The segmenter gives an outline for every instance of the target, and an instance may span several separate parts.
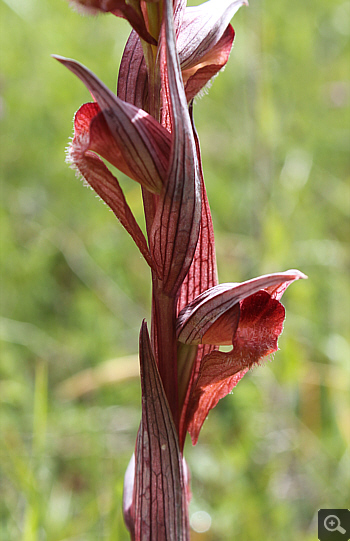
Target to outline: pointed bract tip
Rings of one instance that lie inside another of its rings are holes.
[[[146,329],[147,331],[147,323],[145,317],[142,321],[141,326],[141,333],[145,332]]]
[[[61,56],[62,55],[51,54],[51,57],[61,62],[63,60],[65,60],[65,57]]]
[[[68,64],[75,61],[73,61],[73,60],[60,55],[52,54],[51,57],[59,62],[64,65]]]
[[[285,272],[286,275],[291,275],[293,276],[295,280],[300,279],[308,279],[308,276],[300,271],[296,269],[291,269]]]

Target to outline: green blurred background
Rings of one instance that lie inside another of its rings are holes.
[[[317,540],[317,509],[350,506],[349,401],[349,226],[350,190],[349,182],[350,102],[349,64],[350,1],[339,0],[252,0],[250,8],[242,8],[233,20],[237,40],[226,70],[215,80],[209,93],[196,103],[195,118],[201,141],[205,175],[215,228],[220,281],[239,281],[265,273],[299,267],[310,279],[293,285],[283,297],[288,316],[274,361],[254,370],[209,415],[196,448],[187,443],[186,454],[192,473],[191,518],[196,529],[199,510],[208,514],[212,525],[205,533],[191,532],[195,541]],[[1,423],[0,541],[127,541],[121,510],[123,475],[133,449],[140,416],[140,394],[136,360],[139,327],[142,317],[149,317],[149,272],[131,241],[107,207],[77,180],[64,162],[74,111],[90,97],[81,83],[49,56],[52,52],[80,60],[114,90],[119,61],[129,31],[127,23],[112,16],[84,18],[72,11],[64,0],[7,0],[0,2],[1,30],[1,255],[1,300],[0,417]],[[139,220],[143,220],[139,186],[123,178],[126,195]]]

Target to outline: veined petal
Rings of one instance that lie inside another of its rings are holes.
[[[285,316],[285,310],[281,303],[273,298],[265,291],[260,291],[241,301],[239,324],[234,336],[232,352],[213,351],[203,359],[196,385],[192,394],[189,409],[189,422],[188,427],[193,443],[197,442],[198,436],[203,423],[211,409],[236,386],[238,382],[253,365],[259,363],[261,359],[277,350],[277,340],[283,329],[283,324]]]
[[[74,136],[71,144],[68,150],[70,155],[74,157],[75,147],[77,146],[79,156],[83,145],[85,151],[90,150],[98,153],[101,157],[105,159],[129,177],[133,179],[133,173],[128,166],[115,140],[112,136],[99,106],[95,101],[81,106],[74,116]]]
[[[143,323],[140,335],[140,366],[142,393],[142,418],[136,444],[135,481],[132,506],[127,506],[126,513],[129,527],[133,520],[135,541],[148,541],[152,539],[167,540],[188,541],[188,523],[187,504],[188,492],[186,476],[175,427],[159,374],[152,350],[145,321]]]
[[[187,69],[199,63],[204,56],[219,42],[227,28],[232,18],[241,6],[248,3],[246,0],[211,0],[198,6],[186,8],[185,14],[178,40],[178,48],[182,69]]]
[[[132,31],[125,47],[120,66],[118,78],[118,86],[117,93],[119,98],[140,108],[148,110],[148,77],[145,59],[141,42],[136,32]],[[229,24],[219,41],[200,58],[196,64],[188,65],[186,56],[180,52],[179,57],[180,64],[187,102],[189,103],[224,66],[227,62],[231,51],[234,38],[234,30]],[[177,26],[177,34],[181,35],[181,29]]]
[[[252,293],[240,299],[239,304],[235,304],[223,314],[232,318],[232,329],[228,326],[226,331],[228,336],[231,336],[232,350],[228,352],[213,351],[204,357],[201,364],[198,377],[193,388],[189,402],[186,420],[186,426],[191,436],[194,445],[197,441],[199,433],[207,414],[214,406],[236,386],[238,382],[252,366],[259,363],[261,359],[277,350],[277,340],[283,329],[285,310],[282,304],[276,299],[281,297],[280,292],[296,279],[307,277],[298,271],[289,271],[289,273],[283,273],[262,277],[249,282],[264,283],[266,287],[257,291],[255,286],[248,288]],[[207,331],[206,335],[211,334],[215,341],[222,332],[219,328],[220,319],[223,324],[222,315]],[[273,276],[279,276],[279,283],[272,284]],[[246,286],[247,282],[238,286]]]
[[[200,177],[197,153],[190,119],[187,106],[176,49],[173,21],[172,0],[165,0],[164,7],[164,23],[162,27],[161,62],[161,70],[163,94],[163,110],[170,109],[172,144],[166,183],[161,193],[151,233],[150,243],[152,256],[158,267],[158,274],[162,277],[164,292],[172,295],[176,294],[188,271],[193,259],[200,229],[201,211]]]
[[[191,101],[224,66],[227,62],[231,51],[235,33],[231,25],[228,26],[220,40],[200,59],[198,63],[183,70],[182,72],[187,101]]]
[[[68,155],[67,160],[105,202],[112,210],[123,226],[131,236],[150,267],[154,269],[154,264],[151,257],[146,240],[141,229],[137,223],[133,214],[125,199],[125,197],[117,179],[111,173],[103,162],[95,153],[90,150],[90,141],[89,132],[83,130],[82,115],[80,117],[79,135],[74,138],[68,150]],[[99,144],[103,143],[103,138],[97,143]]]
[[[217,266],[216,261],[214,232],[210,208],[206,190],[201,162],[201,154],[199,140],[196,130],[193,117],[193,104],[190,104],[189,111],[198,160],[201,183],[201,198],[202,210],[199,236],[194,257],[188,273],[181,286],[178,300],[177,309],[178,313],[202,293],[218,284]]]
[[[178,32],[181,26],[186,9],[186,4],[187,0],[175,0],[174,3],[174,23],[176,36],[178,36]]]
[[[218,319],[226,313],[230,313],[229,311],[243,299],[263,289],[269,288],[278,289],[287,285],[297,279],[306,278],[304,274],[299,271],[293,270],[285,272],[265,275],[239,284],[232,283],[220,284],[206,291],[199,296],[180,312],[177,322],[177,335],[180,342],[191,344],[196,344],[203,343],[203,339],[207,332]],[[227,335],[224,343],[231,343],[232,336]],[[220,336],[221,341],[224,337]]]
[[[117,91],[118,97],[124,101],[143,109],[147,108],[148,96],[148,74],[145,59],[141,42],[136,32],[132,31],[125,46],[119,69]]]
[[[155,193],[159,193],[166,175],[170,145],[170,137],[166,130],[151,116],[141,109],[122,101],[116,96],[89,70],[80,64],[72,60],[54,56],[58,60],[81,79],[96,100],[100,107],[110,131],[118,146],[129,168],[133,174],[133,178],[137,178],[144,187]]]
[[[211,381],[211,375],[220,372],[221,378],[213,383],[205,383],[203,378],[202,386],[196,386],[190,401],[189,408],[187,429],[191,437],[193,446],[197,443],[200,431],[207,416],[210,410],[215,407],[220,399],[228,395],[249,369],[243,369],[236,373],[234,368],[232,368],[229,358],[223,353],[219,351],[214,351],[206,357],[205,356],[203,363],[208,359],[207,370],[204,372],[207,377],[207,381]]]
[[[125,18],[140,36],[143,40],[155,46],[158,42],[149,34],[139,4],[136,10],[137,2],[133,6],[124,0],[69,0],[77,9],[79,11],[93,15],[100,12],[110,12],[119,17]]]

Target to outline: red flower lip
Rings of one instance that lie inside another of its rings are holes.
[[[261,359],[277,350],[277,340],[283,329],[285,310],[279,300],[288,286],[295,280],[308,278],[297,269],[285,272],[265,275],[239,284],[221,284],[213,287],[202,293],[180,312],[177,321],[177,339],[190,347],[200,344],[208,344],[215,346],[214,350],[205,355],[198,366],[196,379],[192,381],[191,391],[182,411],[182,430],[188,429],[194,443],[196,443],[202,425],[210,410],[236,386],[238,382],[252,366],[259,363]],[[232,345],[232,350],[228,352],[217,351],[218,345]]]

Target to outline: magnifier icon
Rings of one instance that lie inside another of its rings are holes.
[[[346,530],[342,527],[341,526],[340,519],[335,515],[329,515],[325,518],[324,522],[324,526],[327,530],[331,532],[338,531],[342,534],[346,534]]]

